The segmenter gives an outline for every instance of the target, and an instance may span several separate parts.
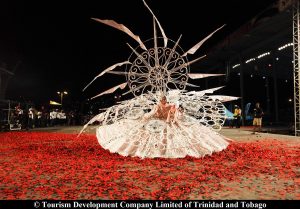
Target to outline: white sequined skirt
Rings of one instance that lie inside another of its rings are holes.
[[[142,158],[183,158],[187,156],[200,157],[224,150],[229,144],[228,140],[210,128],[202,125],[197,120],[192,117],[186,115],[174,123],[168,123],[163,120],[152,118],[148,120],[136,119],[123,119],[115,123],[98,127],[96,133],[99,144],[106,149],[113,153],[117,153],[124,156],[136,156]]]

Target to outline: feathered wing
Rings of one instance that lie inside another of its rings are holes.
[[[125,62],[117,63],[107,68],[94,78],[83,90],[83,91],[89,86],[99,77],[100,77],[106,73],[107,73],[115,69],[116,67],[121,66],[125,64],[131,64],[131,62],[127,61],[123,61]]]
[[[220,89],[224,87],[225,86],[220,86],[222,87],[218,87],[204,90],[201,91],[197,91],[196,94],[199,95],[211,94]]]
[[[114,87],[111,88],[93,97],[90,99],[95,99],[93,98],[99,97],[105,94],[109,94],[114,92],[118,89],[121,88],[119,89],[123,89],[127,86],[127,82],[123,83]]]
[[[128,29],[125,25],[121,24],[118,23],[113,20],[104,20],[96,18],[90,18],[96,21],[110,26],[126,33],[127,34],[139,43],[140,47],[145,50],[147,50],[146,46],[144,44],[141,40],[140,37],[132,33],[130,29]]]
[[[194,54],[202,45],[205,41],[209,39],[212,35],[225,26],[224,24],[222,27],[221,25],[221,27],[217,29],[213,32],[210,34],[205,38],[199,42],[186,52],[181,56],[186,56],[188,54]]]
[[[164,47],[168,46],[167,45],[168,40],[167,36],[166,36],[164,31],[160,23],[150,8],[146,3],[145,0],[143,0],[144,4],[146,7],[150,12],[153,16],[153,17],[156,21],[159,27],[163,37],[164,41]]]
[[[218,76],[222,76],[226,74],[210,74],[196,73],[190,73],[188,74],[189,78],[194,79],[199,79],[209,77]]]
[[[97,121],[99,121],[99,122],[103,120],[104,118],[104,113],[101,113],[99,114],[94,117],[86,124],[85,124],[79,133],[78,136],[79,137],[88,126],[88,125],[92,124]]]
[[[211,98],[216,99],[222,102],[227,102],[237,100],[241,98],[239,97],[232,96],[220,95],[210,95]]]

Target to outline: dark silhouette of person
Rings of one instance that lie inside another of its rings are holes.
[[[261,103],[257,102],[253,111],[253,126],[254,126],[253,130],[253,134],[255,134],[256,131],[259,132],[263,131],[262,130],[262,118],[264,114],[263,110],[260,106],[260,104]]]

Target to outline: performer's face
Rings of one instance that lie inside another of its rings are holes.
[[[167,102],[165,97],[164,96],[161,100],[161,102],[162,104],[166,104]]]

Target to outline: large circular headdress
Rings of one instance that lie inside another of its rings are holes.
[[[179,44],[181,37],[175,42],[170,39],[165,35],[164,31],[155,15],[153,13],[144,0],[143,0],[144,4],[153,16],[153,24],[154,34],[153,38],[143,42],[141,41],[140,37],[131,32],[127,27],[112,20],[104,20],[96,18],[91,18],[94,20],[110,26],[122,31],[127,34],[140,44],[135,49],[128,44],[132,51],[132,52],[127,61],[121,62],[113,65],[106,69],[93,79],[84,89],[84,90],[97,78],[107,73],[125,75],[127,82],[120,84],[105,91],[97,95],[93,98],[106,94],[114,92],[118,88],[124,89],[128,84],[129,91],[123,94],[131,92],[135,96],[150,92],[159,92],[160,94],[167,95],[167,92],[174,89],[183,90],[188,86],[198,87],[187,82],[189,78],[195,79],[196,78],[201,78],[209,76],[213,76],[213,74],[191,74],[188,66],[206,56],[200,57],[189,62],[186,55],[190,54],[194,54],[206,40],[212,36],[217,31],[223,27],[223,26],[219,28],[185,52],[182,49]],[[119,71],[112,71],[117,67],[118,67],[123,65],[127,65],[125,72]],[[158,37],[156,29],[157,25],[161,33],[162,37]]]
[[[130,56],[128,60],[132,63],[130,67],[127,67],[126,72],[126,76],[128,85],[132,93],[136,96],[144,93],[151,92],[160,92],[166,94],[168,90],[175,89],[181,90],[185,89],[188,80],[189,68],[187,57],[182,55],[184,52],[178,44],[173,41],[169,39],[169,47],[158,46],[157,48],[151,48],[145,51],[138,46]],[[147,41],[144,43],[146,44],[154,40],[151,39]],[[160,43],[159,40],[163,40],[160,37],[157,42]]]

